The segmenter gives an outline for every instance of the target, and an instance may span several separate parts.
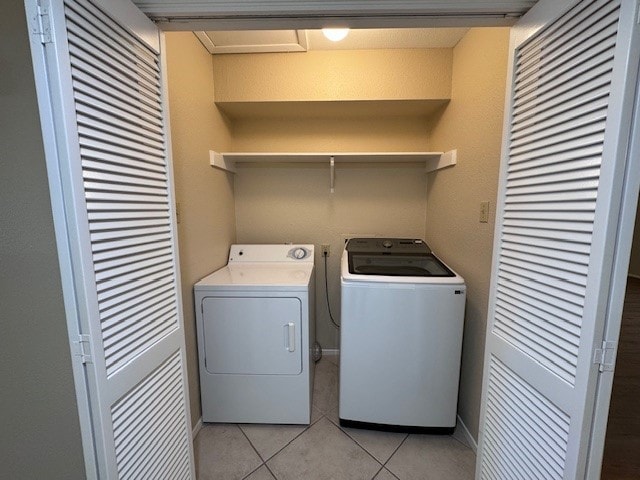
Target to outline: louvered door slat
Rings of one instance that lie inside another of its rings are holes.
[[[519,272],[508,271],[505,269],[498,278],[497,282],[503,282],[515,288],[520,287],[522,292],[534,296],[534,295],[542,301],[544,300],[561,308],[571,313],[563,318],[567,321],[571,321],[572,318],[581,317],[583,310],[580,302],[581,296],[564,290],[560,289],[555,286],[539,282]],[[580,328],[580,321],[577,321],[573,324]]]
[[[554,325],[547,326],[559,335],[562,330],[570,333],[574,338],[578,338],[580,331],[580,314],[575,314],[575,305],[571,305],[566,302],[556,302],[557,299],[545,292],[536,291],[536,297],[531,290],[520,284],[510,279],[501,278],[497,281],[505,293],[536,309],[540,312],[540,317],[544,318],[544,312],[553,316],[560,321]]]
[[[535,69],[526,72],[521,69],[516,76],[515,89],[516,94],[521,94],[535,88],[534,83],[540,80],[540,71],[546,71],[550,78],[564,73],[572,68],[585,62],[590,56],[595,57],[611,46],[612,41],[615,42],[617,19],[617,9],[613,6],[613,10],[601,16],[590,19],[590,22],[585,24],[573,39],[560,46],[556,46],[553,50],[546,52],[544,56],[536,58]]]
[[[108,73],[103,75],[99,80],[87,75],[83,75],[79,69],[83,66],[81,58],[72,72],[74,76],[74,87],[78,93],[83,93],[85,97],[78,96],[79,101],[85,100],[78,106],[88,108],[96,106],[96,101],[102,101],[107,104],[107,108],[101,108],[104,114],[114,113],[119,114],[119,110],[130,113],[134,118],[138,116],[157,126],[161,116],[162,112],[158,98],[149,98],[145,91],[139,87],[136,89],[128,85],[107,84],[104,80]],[[109,72],[106,66],[102,69]],[[140,115],[146,113],[146,117]]]
[[[130,175],[135,175],[144,177],[152,173],[154,178],[158,178],[167,179],[166,172],[161,163],[155,158],[150,161],[129,156],[114,154],[85,147],[80,150],[82,157],[82,167],[88,170],[120,171],[120,169]]]
[[[69,32],[75,34],[69,37],[69,42],[70,52],[73,57],[82,58],[86,62],[97,67],[102,66],[103,69],[114,70],[122,75],[128,84],[139,84],[140,92],[152,92],[157,91],[160,86],[157,76],[147,71],[137,69],[137,66],[119,52],[115,52],[109,51],[109,47],[102,44],[99,40],[88,35],[86,31],[76,28],[72,27]],[[72,66],[79,69],[80,64]],[[93,53],[99,53],[99,56],[94,56]]]
[[[101,311],[104,319],[104,328],[108,329],[121,323],[127,318],[135,315],[139,313],[147,311],[157,304],[161,304],[166,301],[170,301],[175,292],[171,284],[166,284],[162,285],[158,285],[157,293],[152,289],[157,287],[148,285],[146,290],[140,289],[141,294],[125,301],[117,304],[112,308],[106,308]]]
[[[112,146],[125,149],[134,154],[139,153],[162,158],[163,152],[162,148],[147,146],[134,141],[129,141],[117,136],[117,132],[111,133],[106,126],[101,131],[91,127],[86,127],[81,123],[79,123],[78,130],[83,139],[93,140],[98,149],[106,150],[110,150]]]
[[[159,69],[157,66],[157,55],[149,47],[139,43],[132,43],[125,40],[122,36],[116,33],[122,29],[117,23],[108,17],[103,16],[98,8],[87,2],[79,2],[76,0],[69,0],[67,3],[68,18],[73,18],[76,20],[86,21],[88,25],[95,29],[108,38],[112,42],[112,46],[117,49],[126,51],[134,57],[140,62],[144,63],[159,74]]]
[[[83,127],[90,129],[94,129],[99,132],[106,133],[113,137],[129,142],[132,142],[162,151],[164,143],[162,138],[156,135],[143,131],[141,134],[138,128],[132,128],[126,123],[113,116],[105,115],[101,115],[100,117],[92,118],[83,114],[83,112],[79,112],[78,120],[78,124]]]
[[[524,249],[512,248],[508,248],[511,246],[505,246],[504,256],[523,262],[527,262],[534,264],[544,265],[560,272],[564,271],[569,272],[575,272],[579,274],[586,274],[588,269],[588,264],[572,262],[560,257],[560,255],[540,255],[539,252],[532,252],[531,250],[523,252]]]
[[[119,98],[114,96],[110,97],[102,93],[91,85],[77,82],[79,86],[75,93],[76,102],[79,104],[79,108],[84,109],[92,108],[102,113],[112,114],[120,118],[124,118],[132,125],[137,125],[142,128],[146,128],[151,130],[155,130],[162,125],[162,121],[156,112],[143,102],[136,99],[136,97],[128,97],[127,101],[124,101]]]
[[[493,426],[485,431],[487,445],[496,445],[500,450],[496,458],[504,458],[507,452],[509,457],[518,459],[520,464],[528,464],[528,469],[522,471],[524,478],[553,478],[562,479],[567,445],[567,433],[569,429],[569,418],[558,408],[520,379],[496,358],[492,358],[489,371],[491,376],[491,382],[487,404],[487,411],[496,414],[488,415],[487,419]],[[554,426],[543,431],[537,426],[552,425]],[[502,478],[502,469],[498,474],[487,478]],[[485,462],[487,457],[494,457],[486,454],[480,461]],[[508,409],[508,414],[501,414],[501,409]],[[521,448],[512,448],[519,443]]]
[[[183,409],[185,400],[182,394],[181,367],[179,355],[174,355],[123,400],[112,407],[118,473],[120,478],[140,478],[144,471],[131,471],[136,464],[140,466],[156,465],[159,469],[155,478],[177,478],[168,476],[175,462],[169,452],[176,447],[183,449],[188,445],[188,431],[186,431],[184,419],[180,413]],[[188,478],[188,465],[183,465],[180,476]],[[150,459],[149,465],[140,461],[141,458]],[[180,456],[188,458],[188,453],[183,450]],[[174,439],[182,441],[169,442],[165,439]],[[149,450],[155,451],[155,455],[148,455]]]
[[[135,79],[143,79],[151,85],[155,86],[153,90],[157,90],[160,86],[159,66],[154,62],[148,62],[125,49],[107,35],[96,36],[89,33],[95,33],[94,27],[84,19],[96,18],[91,16],[79,17],[72,9],[67,9],[67,27],[69,34],[69,43],[77,46],[87,52],[98,52],[100,58],[115,66],[122,72]]]
[[[564,98],[564,96],[572,92],[579,93],[586,92],[601,85],[608,80],[610,81],[610,77],[612,69],[610,62],[606,62],[609,50],[584,63],[568,73],[555,78],[551,83],[545,84],[538,90],[534,93],[523,95],[514,100],[514,106],[523,111],[519,115],[525,115],[529,113],[529,109],[532,109],[546,102]]]
[[[554,163],[530,162],[516,166],[508,171],[510,180],[515,183],[520,179],[524,179],[543,176],[546,178],[550,175],[569,172],[579,172],[584,170],[595,169],[599,168],[601,161],[599,156],[582,158],[566,161],[559,161]]]
[[[169,317],[175,313],[175,308],[170,299],[163,303],[159,303],[153,306],[149,311],[130,316],[126,318],[111,329],[105,329],[104,340],[104,347],[106,351],[119,349],[123,342],[133,340],[137,337],[147,336],[146,334],[155,324],[160,328],[165,327],[164,322],[158,321]],[[139,348],[144,348],[144,345],[138,345]]]
[[[163,234],[149,235],[141,237],[126,238],[92,245],[93,249],[94,259],[98,259],[98,254],[103,254],[100,259],[109,258],[109,251],[118,251],[118,254],[128,249],[131,251],[138,247],[142,247],[153,244],[159,247],[165,242],[171,238],[170,234],[164,232]]]
[[[124,312],[126,314],[130,308],[134,312],[138,305],[142,305],[146,302],[152,303],[157,299],[161,301],[169,290],[169,294],[174,295],[175,293],[172,283],[165,278],[158,279],[149,279],[149,281],[141,283],[128,290],[122,295],[112,296],[111,298],[104,296],[101,304],[101,308],[100,312],[104,322],[104,328],[109,328],[114,317]]]
[[[518,266],[513,266],[506,262],[501,267],[501,272],[505,272],[505,276],[512,274],[525,278],[529,281],[536,282],[541,285],[545,285],[552,291],[554,291],[558,294],[563,294],[574,295],[578,297],[584,297],[585,289],[581,286],[561,280],[556,277],[550,277],[543,273],[537,272],[530,268],[522,268]]]
[[[544,212],[536,211],[528,211],[512,210],[505,212],[504,219],[543,219],[559,221],[569,221],[574,220],[580,222],[593,222],[594,218],[594,212],[583,212],[567,209],[568,210],[555,211],[545,210]]]
[[[103,161],[96,161],[86,157],[82,162],[82,167],[86,173],[84,175],[91,175],[91,172],[102,172],[116,175],[120,175],[127,178],[139,178],[145,180],[157,181],[162,182],[167,182],[167,175],[161,171],[159,172],[146,169],[141,173],[140,168],[133,168],[120,164]]]
[[[561,16],[545,29],[544,35],[540,35],[530,39],[518,48],[518,59],[527,60],[528,65],[535,67],[536,61],[529,57],[548,51],[550,45],[554,46],[565,39],[569,39],[573,38],[583,25],[604,8],[608,8],[610,4],[607,0],[598,0],[589,2],[580,2],[572,8],[570,14]],[[519,70],[524,70],[523,62],[515,62]]]
[[[544,119],[539,119],[535,122],[522,122],[518,127],[513,129],[511,139],[514,141],[524,136],[540,132],[543,133],[548,129],[556,127],[571,126],[597,119],[597,117],[606,114],[607,100],[607,96],[603,94],[595,98],[590,98],[588,102],[584,104],[572,107],[570,111],[561,112],[550,115],[545,115]]]
[[[514,156],[522,155],[524,153],[535,156],[538,152],[557,144],[565,144],[567,141],[579,138],[590,143],[596,141],[594,137],[601,135],[604,130],[605,122],[603,118],[596,119],[596,121],[577,127],[570,131],[558,129],[557,131],[552,130],[548,131],[546,136],[542,138],[534,137],[528,137],[516,142],[512,142],[512,147],[511,151]]]
[[[122,116],[117,114],[112,108],[107,111],[97,108],[92,104],[77,102],[78,113],[84,118],[93,120],[95,119],[102,120],[106,123],[115,127],[122,129],[130,134],[140,135],[142,129],[142,137],[148,140],[161,143],[164,141],[164,136],[158,133],[154,125],[144,121],[134,114],[126,116],[127,120],[123,122]],[[128,104],[133,108],[132,112],[139,112],[139,109],[135,106],[136,100]]]
[[[133,106],[138,106],[157,117],[162,111],[162,102],[156,91],[153,84],[143,79],[136,79],[132,82],[129,75],[103,59],[87,57],[84,51],[72,44],[71,52],[74,62],[71,74],[78,87],[89,85],[95,88],[94,92],[102,92],[106,98],[113,97]]]
[[[526,112],[521,112],[518,118],[514,117],[512,131],[515,134],[519,133],[522,129],[537,125],[542,121],[546,121],[559,117],[566,117],[572,114],[574,110],[579,109],[582,111],[583,106],[592,104],[599,105],[601,101],[606,102],[609,94],[608,87],[608,83],[606,77],[602,77],[602,81],[600,85],[591,85],[589,89],[582,88],[576,91],[568,93],[565,101],[561,103],[550,102],[539,104],[532,108],[528,108]]]
[[[565,242],[553,240],[547,238],[533,237],[529,235],[520,235],[504,234],[502,240],[506,245],[515,244],[528,247],[537,248],[553,249],[559,251],[561,254],[565,252],[583,254],[588,255],[589,251],[588,245],[578,244],[573,248]]]
[[[79,58],[75,58],[75,67],[72,71],[72,76],[79,86],[88,85],[95,87],[95,91],[98,91],[107,96],[116,94],[118,99],[127,105],[135,109],[140,105],[148,112],[155,116],[162,110],[159,98],[151,96],[151,93],[139,88],[135,89],[130,87],[125,83],[108,84],[104,80],[108,75],[120,77],[119,81],[126,81],[126,79],[118,73],[103,66],[99,69],[94,65],[90,65]],[[90,114],[93,113],[93,116],[105,115],[111,113],[110,111],[92,109],[93,104],[80,104],[79,112]],[[139,125],[144,126],[144,123],[140,122]],[[86,94],[91,95],[91,91]]]
[[[530,255],[536,258],[555,260],[560,260],[573,265],[582,266],[587,266],[589,258],[588,255],[586,255],[574,252],[565,252],[533,245],[510,242],[504,242],[503,247],[505,251],[516,252],[526,255]]]
[[[122,255],[115,257],[112,255],[106,255],[104,261],[96,261],[96,274],[98,279],[102,280],[107,277],[116,275],[120,272],[124,272],[127,269],[134,269],[134,266],[145,264],[172,254],[171,249],[161,246],[158,250],[157,245],[153,244],[149,246],[145,244],[136,251],[126,255]]]

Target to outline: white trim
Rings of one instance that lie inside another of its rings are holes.
[[[107,11],[112,18],[121,25],[127,28],[150,47],[157,52],[161,51],[158,34],[158,27],[132,3],[128,0],[93,0],[105,11]]]
[[[619,128],[620,144],[619,150],[624,157],[625,170],[621,188],[618,223],[615,229],[616,239],[613,249],[613,259],[611,269],[611,281],[602,336],[603,341],[618,343],[619,340],[627,281],[627,277],[640,278],[640,276],[628,272],[640,187],[640,165],[636,160],[640,154],[640,135],[638,135],[638,125],[640,121],[640,90],[638,86],[638,72],[640,60],[640,36],[636,24],[626,30],[631,37],[629,50],[625,52],[625,62],[628,73],[624,83],[617,87],[625,90],[625,97],[630,100],[624,102],[626,110]],[[605,371],[598,375],[589,434],[589,446],[587,454],[585,479],[600,479],[601,469],[614,375],[614,371]],[[633,19],[621,15],[620,22],[634,22],[638,14],[638,2],[635,1]]]
[[[477,454],[478,446],[476,440],[472,435],[466,425],[458,413],[457,418],[458,423],[457,428],[466,442],[469,447],[473,450],[475,454]]]
[[[196,423],[192,430],[192,438],[194,441],[200,431],[203,427],[204,426],[203,423],[202,417],[200,417]]]
[[[98,464],[88,388],[85,368],[76,353],[74,346],[81,332],[79,311],[76,307],[78,300],[74,279],[72,255],[72,248],[69,238],[70,234],[65,211],[65,199],[63,183],[60,168],[59,144],[55,126],[57,121],[53,118],[61,113],[56,108],[49,87],[50,76],[47,65],[47,46],[43,45],[36,34],[31,33],[29,36],[42,134],[57,250],[61,279],[62,290],[72,363],[72,367],[79,419],[85,470],[88,479],[98,479]],[[37,23],[37,0],[24,0],[27,20],[31,31],[34,20]]]
[[[249,2],[241,0],[222,0],[214,1],[192,0],[135,0],[138,7],[157,23],[164,30],[226,30],[259,28],[266,29],[298,29],[346,26],[357,28],[419,27],[488,26],[510,26],[536,2],[529,0],[515,0],[508,2],[497,0],[462,1],[452,2],[437,0],[378,0],[374,2],[329,0],[260,0]]]
[[[627,276],[635,279],[640,279],[640,275],[636,274],[628,273]]]

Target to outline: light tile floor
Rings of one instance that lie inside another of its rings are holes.
[[[338,425],[338,368],[333,357],[324,357],[316,366],[312,418],[310,426],[229,424],[205,424],[195,439],[196,468],[199,480],[402,480],[458,480],[473,479],[474,473],[475,455],[456,431],[453,436],[405,434],[343,428]]]

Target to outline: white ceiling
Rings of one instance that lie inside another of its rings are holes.
[[[333,42],[325,38],[320,30],[260,30],[238,31],[215,31],[197,32],[195,33],[211,54],[238,53],[277,52],[319,50],[394,49],[423,48],[449,48],[454,47],[469,28],[396,28],[394,29],[352,29],[344,40],[337,42]]]

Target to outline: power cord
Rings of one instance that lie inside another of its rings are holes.
[[[329,300],[328,283],[327,254],[325,250],[323,253],[324,261],[325,292],[326,296],[326,301],[330,319],[335,328],[340,329],[340,325],[336,323],[333,317]]]

